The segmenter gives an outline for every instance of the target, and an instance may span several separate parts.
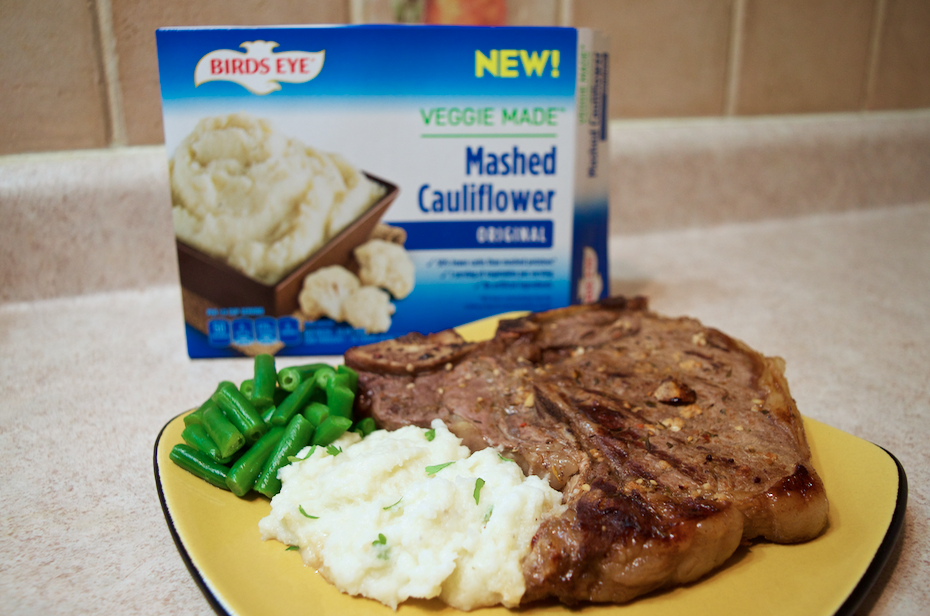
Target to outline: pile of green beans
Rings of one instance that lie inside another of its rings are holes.
[[[175,445],[168,457],[180,467],[216,486],[243,497],[253,490],[270,498],[280,491],[281,483],[277,476],[278,470],[307,445],[328,446],[350,429],[365,437],[376,428],[371,417],[353,422],[353,407],[358,384],[358,373],[343,365],[313,364],[286,368],[276,372],[274,356],[263,354],[255,357],[253,378],[244,380],[239,387],[229,381],[223,381],[202,405],[184,417],[183,444]]]

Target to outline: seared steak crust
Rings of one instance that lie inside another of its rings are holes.
[[[514,458],[526,472],[547,478],[569,507],[563,515],[545,520],[535,535],[524,568],[526,602],[553,596],[569,605],[581,601],[626,601],[652,589],[692,581],[724,563],[742,541],[760,537],[777,542],[798,542],[816,537],[826,525],[827,503],[822,484],[812,466],[801,419],[788,390],[780,358],[766,358],[740,342],[688,318],[664,318],[648,311],[644,298],[614,298],[595,305],[569,307],[501,322],[493,340],[469,344],[451,330],[428,336],[414,335],[347,351],[346,363],[360,372],[358,413],[371,415],[381,427],[392,429],[410,424],[425,426],[439,417],[473,450],[491,446]]]

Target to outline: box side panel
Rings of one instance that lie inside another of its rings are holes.
[[[574,207],[574,223],[572,277],[573,303],[589,303],[609,295],[609,266],[607,237],[609,228],[608,139],[608,98],[609,40],[598,32],[584,29],[579,32],[578,61],[576,157]]]

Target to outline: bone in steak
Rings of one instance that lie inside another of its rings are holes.
[[[800,416],[784,379],[782,359],[764,357],[741,342],[689,318],[664,318],[648,311],[645,298],[613,298],[596,304],[570,307],[500,322],[494,339],[470,344],[450,330],[427,336],[416,334],[347,351],[346,363],[360,372],[357,410],[388,430],[411,424],[427,427],[432,419],[440,418],[473,450],[491,446],[516,459],[526,473],[547,478],[569,507],[563,515],[546,519],[535,534],[523,568],[526,585],[524,603],[552,596],[570,605],[581,601],[622,602],[655,589],[693,581],[723,564],[743,541],[760,538],[785,544],[816,538],[826,526],[828,505],[822,483],[813,467]]]

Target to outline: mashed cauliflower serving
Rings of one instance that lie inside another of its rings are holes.
[[[316,150],[273,130],[269,122],[244,113],[204,118],[178,147],[169,164],[175,233],[182,241],[229,264],[252,278],[268,284],[274,284],[372,206],[384,193],[384,187],[372,181],[338,155]]]
[[[542,518],[564,512],[560,494],[538,477],[524,477],[517,464],[502,457],[494,448],[472,453],[437,419],[429,431],[411,425],[392,432],[376,431],[362,440],[356,433],[347,433],[334,444],[340,449],[307,448],[297,456],[307,458],[280,469],[283,489],[272,501],[272,513],[258,523],[263,537],[299,547],[304,560],[345,593],[370,597],[394,608],[406,599],[439,597],[453,607],[464,610],[501,603],[510,608],[518,605],[525,589],[521,565]]]

